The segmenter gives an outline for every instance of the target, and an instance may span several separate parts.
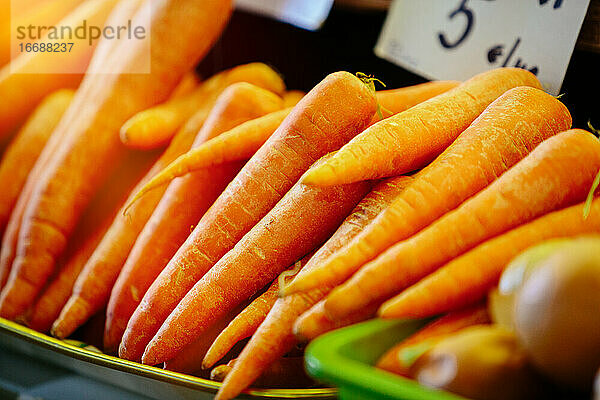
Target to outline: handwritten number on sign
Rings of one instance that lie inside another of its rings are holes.
[[[438,37],[442,46],[447,49],[451,49],[456,47],[462,43],[468,36],[472,29],[474,21],[474,16],[472,10],[466,6],[468,0],[462,0],[458,8],[449,14],[449,19],[451,20],[459,14],[463,14],[466,18],[466,25],[462,35],[461,35],[459,39],[452,43],[447,40],[445,33],[438,33]]]
[[[553,8],[556,9],[560,8],[562,6],[563,0],[554,0],[554,3]],[[539,0],[539,4],[543,6],[544,5],[547,3],[548,3],[549,0]]]

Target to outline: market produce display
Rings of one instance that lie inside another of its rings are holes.
[[[103,351],[121,358],[222,382],[216,399],[232,399],[250,387],[309,387],[317,384],[303,370],[304,345],[329,331],[377,317],[406,319],[433,318],[423,328],[383,353],[374,367],[476,400],[548,398],[549,393],[589,398],[600,393],[600,200],[597,196],[600,177],[600,143],[595,130],[572,129],[572,116],[560,98],[546,93],[535,75],[521,68],[500,68],[481,73],[463,82],[439,81],[376,91],[377,77],[343,71],[329,73],[307,93],[289,89],[275,68],[256,61],[200,78],[193,70],[222,33],[231,12],[231,1],[164,0],[150,11],[151,73],[129,74],[141,59],[144,48],[103,39],[95,48],[72,56],[89,67],[87,74],[60,79],[46,75],[11,75],[6,64],[0,72],[0,137],[11,140],[0,161],[0,316],[62,339],[70,338],[94,317],[103,316]],[[151,0],[83,1],[71,12],[100,21],[135,21],[142,26]],[[19,67],[44,62],[41,54],[11,61]],[[97,73],[94,66],[110,64],[114,74]],[[58,21],[71,7],[54,9]]]

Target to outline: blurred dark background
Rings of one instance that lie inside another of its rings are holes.
[[[423,78],[376,56],[373,51],[386,15],[385,11],[359,10],[335,5],[324,25],[319,31],[312,32],[270,19],[238,11],[234,13],[230,23],[222,38],[197,69],[205,77],[215,72],[235,65],[256,61],[268,63],[282,73],[289,88],[307,91],[329,73],[340,70],[373,74],[386,83],[389,89],[424,82]],[[564,95],[561,99],[572,113],[575,127],[586,128],[589,119],[595,127],[600,127],[600,78],[600,53],[575,49],[561,91]]]

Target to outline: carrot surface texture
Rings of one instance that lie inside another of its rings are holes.
[[[105,351],[116,351],[128,321],[148,288],[190,233],[190,227],[195,225],[227,185],[241,169],[246,160],[242,160],[195,172],[170,184],[146,225],[138,237],[118,277],[114,276],[108,289],[113,288],[108,305],[104,341]],[[244,82],[230,85],[222,94],[195,139],[193,148],[239,124],[282,108],[283,101],[280,97],[266,90]],[[82,296],[88,293],[83,282],[79,287]],[[105,303],[109,292],[104,293]],[[97,281],[87,283],[97,285]]]
[[[386,90],[377,91],[376,96],[381,112],[381,117],[377,114],[373,117],[371,124],[377,123],[383,119],[404,111],[420,103],[456,87],[461,83],[458,81],[433,81],[416,85]]]
[[[0,141],[20,125],[43,98],[55,91],[64,88],[76,88],[82,80],[82,74],[50,74],[38,73],[45,69],[49,70],[56,69],[56,64],[60,62],[60,68],[64,70],[73,70],[79,68],[83,71],[92,57],[95,45],[91,46],[87,43],[87,39],[77,39],[68,40],[74,43],[72,51],[67,57],[49,52],[36,52],[24,53],[14,59],[0,70]],[[61,21],[56,25],[74,28],[86,20],[89,26],[103,26],[118,0],[87,0],[77,7]],[[44,21],[45,26],[49,21]]]
[[[325,296],[332,287],[323,287],[304,293],[300,293],[277,299],[267,317],[254,334],[239,356],[235,366],[224,382],[219,395],[223,399],[233,398],[243,390],[249,386],[265,371],[274,363],[292,349],[298,342],[293,333],[293,325],[297,318]],[[357,206],[332,236],[315,254],[307,263],[303,269],[317,265],[341,247],[349,240],[356,235],[382,211],[404,188],[412,177],[397,177],[387,179],[379,183]]]
[[[312,255],[312,253],[299,261],[291,268],[285,271],[278,279],[274,280],[267,290],[254,300],[228,324],[216,338],[204,356],[202,363],[202,368],[207,369],[211,367],[225,356],[233,347],[237,343],[241,340],[253,335],[265,318],[277,300],[280,286],[280,279],[284,282],[286,278],[293,278]]]
[[[493,101],[509,89],[520,86],[542,87],[536,77],[528,71],[516,68],[501,68],[479,74],[452,89],[371,126],[343,147],[328,162],[305,177],[305,183],[319,185],[343,184],[368,179],[399,175],[418,169],[426,165],[446,149],[463,130]]]
[[[427,350],[430,346],[450,334],[472,325],[485,324],[489,323],[490,319],[485,305],[476,305],[467,308],[451,312],[438,318],[407,338],[403,340],[384,353],[379,359],[376,364],[378,368],[404,376],[409,377],[409,369],[412,361],[418,357],[418,354],[411,354],[409,358],[406,353],[420,353]]]
[[[409,237],[487,186],[505,171],[524,157],[545,139],[571,127],[571,117],[567,109],[560,101],[538,89],[519,87],[509,91],[495,101],[471,124],[445,152],[419,173],[417,177],[398,199],[369,226],[343,248],[314,270],[301,272],[286,289],[286,293],[305,290],[325,285],[337,285],[345,281],[362,265],[371,260],[393,244]]]
[[[324,155],[337,149],[364,128],[372,117],[376,107],[374,95],[359,79],[346,72],[338,72],[328,76],[301,100],[268,140],[249,161],[205,214],[186,241],[149,289],[130,320],[119,350],[120,356],[128,359],[139,360],[147,344],[173,309],[199,279],[255,225],[264,217],[314,162]]]
[[[190,0],[170,0],[157,4],[151,1],[143,3],[133,19],[133,25],[146,25],[145,15],[150,14],[149,36],[131,45],[121,46],[117,43],[105,60],[113,68],[114,74],[88,73],[56,130],[69,130],[64,141],[36,184],[24,214],[14,263],[9,280],[0,297],[0,316],[12,319],[22,314],[31,298],[35,298],[55,267],[56,260],[61,254],[83,210],[95,192],[111,171],[111,167],[124,155],[118,132],[124,121],[137,112],[165,99],[177,84],[179,80],[209,49],[223,29],[231,11],[231,2],[215,0],[198,2]],[[150,62],[151,74],[127,74],[141,62],[151,39]],[[92,59],[90,67],[102,61]]]
[[[366,181],[347,185],[335,186],[324,188],[310,187],[298,182],[266,216],[262,219],[194,285],[169,316],[144,351],[142,362],[152,365],[168,360],[185,346],[197,338],[219,318],[248,298],[275,278],[291,264],[314,249],[327,240],[371,188],[371,182]]]
[[[28,119],[12,141],[2,158],[0,165],[0,180],[3,186],[0,196],[0,234],[4,230],[11,213],[24,186],[28,176],[57,124],[70,103],[74,94],[73,90],[64,89],[53,93],[44,99]]]
[[[251,63],[233,68],[223,73],[216,75],[205,82],[197,89],[185,96],[172,99],[162,104],[140,112],[128,120],[121,129],[120,133],[122,142],[129,147],[141,149],[149,149],[162,146],[170,140],[181,125],[197,110],[199,106],[208,101],[215,101],[211,98],[216,92],[216,88],[224,86],[241,81],[246,81],[269,90],[277,94],[283,94],[285,86],[280,76],[270,67],[261,63]]]
[[[373,302],[387,299],[423,278],[454,258],[491,238],[547,213],[576,203],[585,199],[600,164],[600,142],[590,133],[580,130],[571,130],[559,134],[546,140],[521,161],[501,176],[489,186],[409,239],[395,244],[371,262],[362,267],[353,277],[330,293],[324,306],[331,317],[340,318]],[[444,298],[444,291],[438,294]]]
[[[549,239],[569,237],[600,232],[600,199],[596,198],[593,202],[588,218],[583,217],[584,203],[548,214],[488,241],[452,261],[395,297],[384,303],[380,310],[382,316],[388,318],[404,317],[417,318],[432,315],[451,310],[473,303],[486,296],[490,289],[495,286],[509,261],[528,248]]]

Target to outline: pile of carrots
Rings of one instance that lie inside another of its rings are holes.
[[[339,71],[328,75],[307,94],[288,90],[277,72],[263,63],[244,64],[202,80],[192,72],[225,27],[232,6],[229,1],[168,0],[151,12],[151,74],[127,74],[143,47],[122,49],[115,41],[101,41],[86,61],[90,66],[82,81],[60,82],[44,75],[32,91],[16,90],[24,77],[0,71],[0,101],[0,137],[11,141],[0,162],[0,232],[0,316],[65,339],[97,314],[105,315],[104,350],[120,357],[191,374],[214,367],[213,378],[225,380],[216,398],[230,400],[255,382],[305,384],[298,346],[330,330],[372,318],[417,318],[444,315],[441,330],[455,329],[488,320],[479,303],[496,284],[505,265],[524,249],[549,238],[597,232],[600,226],[600,202],[589,193],[600,167],[600,142],[589,132],[571,128],[571,116],[560,100],[544,92],[535,76],[523,69],[503,68],[482,73],[464,82],[442,81],[375,92],[373,78]],[[120,0],[108,19],[119,22],[143,13],[150,0]],[[96,63],[112,63],[113,75],[93,73]]]

